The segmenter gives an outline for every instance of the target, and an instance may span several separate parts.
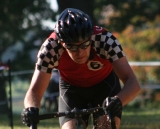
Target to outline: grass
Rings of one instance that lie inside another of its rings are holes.
[[[119,129],[160,129],[160,121],[159,123],[160,117],[160,111],[159,109],[155,110],[144,110],[140,109],[136,108],[138,109],[130,109],[124,110],[121,124],[121,128]],[[59,126],[58,119],[56,118],[52,119],[51,119],[40,121],[40,123],[38,125],[38,129],[60,129]],[[14,129],[28,129],[28,127],[27,127],[21,123],[20,116],[20,114],[14,114],[13,119],[14,117],[13,121],[14,125]],[[7,116],[8,115],[0,115],[0,129],[10,129],[9,122],[8,122],[9,120]],[[87,128],[90,129],[91,127]]]
[[[152,110],[150,109],[138,109],[138,108],[133,110],[128,111],[124,111],[121,124],[121,129],[160,129],[160,121],[159,123],[160,117],[160,111],[158,108],[157,110],[153,109]]]
[[[51,119],[40,121],[40,123],[38,125],[38,129],[52,129],[50,128],[55,129],[60,129],[59,126],[58,120],[57,118],[55,119]],[[14,114],[13,117],[13,125],[14,129],[28,129],[28,127],[26,127],[26,126],[22,124],[21,119],[19,114]],[[1,122],[0,127],[0,129],[11,129],[10,125],[9,124],[9,119],[7,115],[0,115],[0,124]]]

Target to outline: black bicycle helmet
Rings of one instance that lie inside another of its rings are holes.
[[[55,31],[57,36],[59,40],[65,42],[66,44],[69,43],[75,43],[87,40],[89,39],[93,32],[93,25],[92,21],[88,15],[81,11],[77,9],[72,8],[68,8],[64,10],[60,15],[55,26]]]

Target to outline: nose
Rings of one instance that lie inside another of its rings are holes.
[[[80,55],[84,53],[84,50],[79,47],[77,51],[76,51],[78,55]]]

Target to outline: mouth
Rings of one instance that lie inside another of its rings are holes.
[[[81,57],[77,57],[78,60],[85,58],[83,57],[85,56]]]

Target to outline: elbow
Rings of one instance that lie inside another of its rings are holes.
[[[140,93],[141,89],[139,82],[137,80],[132,84],[134,84],[133,87],[135,95],[138,95]]]

